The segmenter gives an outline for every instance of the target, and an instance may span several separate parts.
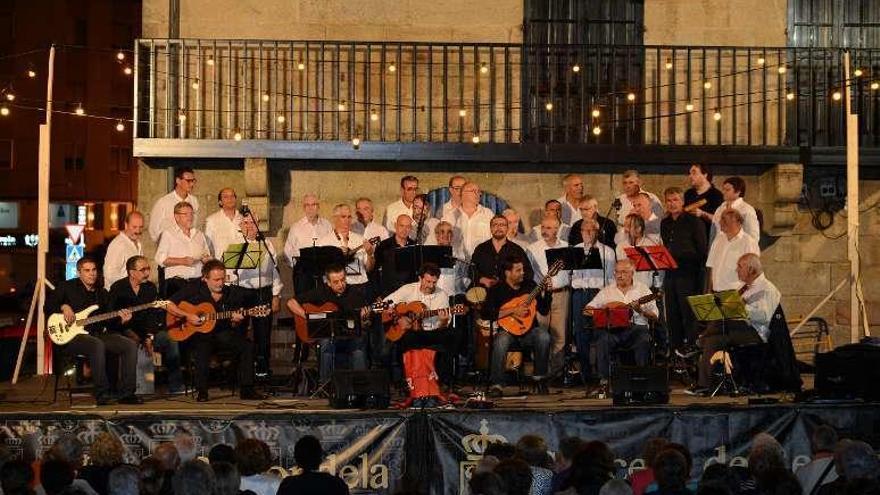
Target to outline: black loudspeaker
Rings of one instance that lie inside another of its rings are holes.
[[[611,392],[614,405],[631,405],[664,404],[669,403],[669,394],[668,377],[666,368],[649,366],[619,366],[613,369],[611,380]]]
[[[838,399],[843,400],[862,399],[870,401],[876,401],[880,400],[880,369],[880,346],[862,343],[842,346],[830,352],[817,354],[815,358],[815,390],[818,397],[822,399]]]
[[[390,380],[387,372],[382,370],[367,370],[363,371],[347,370],[336,370],[332,376],[333,392],[330,398],[330,406],[336,409],[384,409],[390,406]]]

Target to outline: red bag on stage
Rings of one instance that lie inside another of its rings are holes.
[[[434,364],[436,351],[428,349],[417,349],[407,351],[403,353],[403,361],[404,371],[410,392],[410,397],[415,398],[434,396],[441,396],[439,385],[439,381]]]

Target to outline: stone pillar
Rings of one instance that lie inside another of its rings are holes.
[[[761,191],[761,203],[764,219],[763,228],[765,232],[775,236],[789,235],[796,222],[797,211],[796,206],[800,199],[803,185],[803,165],[795,163],[783,163],[776,165],[761,175],[759,180]]]
[[[268,214],[269,210],[268,164],[266,158],[246,158],[244,161],[244,172],[245,198],[251,210],[260,221],[260,229],[265,232],[268,230],[269,224]]]

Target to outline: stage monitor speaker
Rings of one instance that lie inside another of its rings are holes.
[[[337,370],[332,374],[333,393],[330,398],[330,406],[336,409],[384,409],[390,406],[390,380],[387,372],[382,370],[366,370],[362,371],[350,370]]]
[[[815,358],[815,390],[818,397],[822,399],[841,400],[861,399],[871,401],[880,400],[880,366],[880,346],[863,343],[842,346],[830,352],[817,354]]]
[[[611,392],[614,405],[636,405],[665,404],[669,402],[669,391],[667,370],[663,367],[643,366],[619,366],[613,369],[611,380]]]

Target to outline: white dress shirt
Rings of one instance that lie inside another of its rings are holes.
[[[368,255],[362,247],[354,256],[351,262],[345,267],[346,281],[348,285],[358,285],[366,283],[368,279],[366,266]],[[330,233],[326,234],[317,241],[317,246],[334,246],[342,249],[347,247],[350,250],[354,250],[362,246],[364,241],[363,237],[353,232],[349,232],[347,245],[341,236],[338,238],[336,232],[331,229]]]
[[[653,286],[653,271],[636,271],[634,274],[634,281],[637,281],[648,287]],[[657,235],[645,235],[636,243],[636,247],[641,247],[662,245],[662,239]],[[617,260],[629,259],[625,252],[625,248],[630,247],[634,247],[630,242],[629,238],[625,236],[621,241],[617,242],[616,247]],[[661,287],[663,282],[664,272],[658,271],[657,287]]]
[[[757,332],[762,340],[767,343],[770,332],[769,325],[781,299],[781,294],[777,287],[767,279],[762,272],[743,293],[742,297],[745,302],[750,324]],[[745,284],[740,281],[737,291]]]
[[[527,250],[527,254],[532,265],[534,273],[534,279],[536,283],[540,283],[549,270],[549,266],[546,255],[548,249],[564,248],[568,246],[567,242],[558,239],[555,245],[549,246],[545,240],[542,239],[534,243],[530,244]],[[570,286],[569,274],[569,270],[561,269],[556,275],[552,277],[552,285],[554,290]]]
[[[469,217],[461,208],[454,210],[442,219],[453,225],[453,241],[454,251],[461,254],[468,261],[477,245],[491,238],[490,223],[495,214],[490,210],[482,205],[478,205],[476,211]]]
[[[381,241],[387,239],[390,235],[388,230],[380,224],[372,221],[365,226],[357,220],[351,224],[351,231],[360,235],[366,239],[370,239],[375,237],[379,237]]]
[[[529,244],[536,242],[542,239],[541,228],[540,224],[533,227],[530,232],[528,237],[530,240]],[[560,223],[557,235],[558,239],[568,239],[571,228],[569,224],[564,223]]]
[[[126,263],[131,256],[143,255],[143,249],[140,242],[135,242],[128,237],[123,230],[109,244],[106,252],[103,269],[104,283],[104,287],[108,290],[113,283],[128,276],[126,268]]]
[[[436,216],[439,220],[445,218],[447,214],[451,214],[457,207],[453,205],[451,199],[443,204],[440,210]]]
[[[452,268],[441,268],[441,274],[437,282],[437,287],[441,289],[448,294],[453,295],[464,294],[470,285],[471,281],[468,271],[468,264],[456,259]]]
[[[227,270],[227,283],[250,289],[258,289],[271,286],[273,296],[280,295],[283,285],[279,274],[272,261],[273,257],[277,260],[275,249],[271,242],[266,241],[265,245],[258,241],[248,241],[248,251],[252,257],[259,256],[255,253],[258,249],[261,253],[261,264],[256,268],[247,268],[235,270]],[[231,243],[245,243],[244,238],[240,232],[237,238],[231,240]]]
[[[423,303],[430,310],[437,310],[449,307],[449,294],[437,287],[432,294],[424,294],[419,289],[421,282],[417,281],[412,283],[406,284],[387,296],[384,300],[393,302],[394,304],[418,301]],[[438,329],[440,322],[440,316],[433,316],[422,321],[422,330],[434,330]]]
[[[623,225],[627,215],[631,213],[633,206],[631,201],[625,193],[624,193],[617,197],[621,203],[621,208],[618,213],[618,225]],[[659,198],[654,194],[644,190],[639,192],[647,194],[650,199],[651,210],[659,219],[664,215],[664,208]]]
[[[386,228],[390,232],[394,232],[397,218],[404,213],[412,218],[414,215],[411,207],[406,206],[402,199],[400,199],[395,202],[388,205],[384,213],[383,222]]]
[[[203,233],[197,229],[191,228],[188,236],[177,224],[163,233],[156,252],[155,259],[157,264],[164,267],[164,263],[167,258],[190,257],[196,261],[192,266],[177,266],[165,267],[165,279],[179,277],[187,279],[201,277],[202,257],[210,254],[206,239]]]
[[[575,246],[583,248],[585,255],[588,255],[591,247],[597,248],[604,270],[600,269],[595,269],[573,270],[571,283],[572,289],[601,289],[614,281],[614,268],[617,258],[614,250],[608,246],[597,241],[593,246],[584,246],[584,243],[580,243]]]
[[[204,233],[207,240],[213,256],[218,259],[222,259],[223,254],[230,244],[243,242],[240,233],[240,226],[243,216],[236,210],[232,219],[227,216],[225,212],[221,209],[206,218],[205,229]]]
[[[730,241],[723,232],[715,238],[709,251],[706,266],[711,268],[712,286],[712,291],[719,291],[737,289],[741,284],[736,273],[736,266],[740,257],[747,253],[761,254],[756,240],[742,230]]]
[[[294,266],[296,262],[296,258],[300,256],[300,249],[317,246],[317,240],[321,238],[332,231],[332,226],[329,221],[323,218],[319,217],[313,225],[310,221],[304,216],[291,226],[284,247],[284,254],[288,259],[290,266]]]
[[[197,199],[194,195],[190,194],[184,199],[177,195],[176,189],[158,199],[151,210],[149,226],[149,235],[154,242],[158,242],[161,236],[164,231],[175,226],[176,224],[173,211],[176,204],[182,201],[186,201],[192,206],[194,215],[193,222],[194,227],[198,225],[199,207],[199,203]]]
[[[757,241],[760,241],[760,228],[755,209],[742,198],[738,198],[731,203],[723,202],[714,212],[710,237],[710,242],[714,241],[714,238],[721,232],[720,227],[720,220],[723,213],[726,209],[731,208],[739,212],[743,219],[742,229],[749,235]]]
[[[582,219],[579,208],[579,205],[573,204],[568,201],[566,194],[556,199],[560,202],[562,207],[561,211],[562,215],[562,222],[568,225],[572,225],[577,221]]]
[[[631,302],[652,294],[648,287],[634,280],[632,285],[626,293],[623,293],[617,286],[616,282],[602,289],[587,305],[593,308],[603,308],[611,302],[622,302],[627,304]],[[633,310],[631,321],[634,325],[639,325],[648,326],[648,320],[642,315]],[[641,306],[642,310],[657,315],[659,314],[656,301],[651,301]]]
[[[653,238],[660,239],[660,231],[661,219],[657,215],[652,212],[650,218],[644,221],[645,225],[644,234]],[[626,232],[624,228],[619,228],[614,237],[614,241],[616,245],[626,241]]]

